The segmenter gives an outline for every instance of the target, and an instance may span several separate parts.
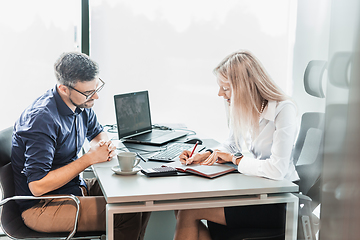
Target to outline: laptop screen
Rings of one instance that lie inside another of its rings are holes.
[[[150,131],[152,128],[149,103],[148,91],[144,91],[140,92],[136,92],[124,94],[115,95],[114,98],[115,107],[117,124],[118,129],[119,139],[129,136],[136,135],[140,133]]]

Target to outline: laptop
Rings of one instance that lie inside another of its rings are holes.
[[[142,91],[136,92],[115,95],[114,98],[117,126],[119,139],[127,142],[156,145],[161,145],[186,135],[188,133],[180,131],[152,129],[152,125],[151,118],[148,91]]]

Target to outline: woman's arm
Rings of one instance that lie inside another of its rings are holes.
[[[240,162],[238,168],[239,172],[251,175],[254,175],[273,179],[278,180],[282,180],[288,172],[291,159],[291,155],[297,131],[297,118],[296,120],[297,111],[294,105],[286,103],[282,108],[276,116],[274,121],[275,129],[272,136],[272,141],[271,152],[270,157],[264,160],[256,159],[247,157],[243,157]]]

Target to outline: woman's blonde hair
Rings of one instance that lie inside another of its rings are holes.
[[[230,125],[234,133],[236,142],[242,134],[244,138],[249,132],[254,137],[258,136],[259,128],[259,123],[260,109],[263,102],[267,103],[269,101],[282,101],[288,99],[288,98],[272,80],[258,59],[251,53],[247,51],[238,51],[226,57],[214,70],[214,72],[220,82],[227,83],[229,84],[232,91],[230,110]]]

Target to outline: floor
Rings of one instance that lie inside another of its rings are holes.
[[[174,233],[175,231],[176,221],[174,217],[174,212],[172,211],[158,211],[152,213],[149,222],[147,226],[146,232],[144,240],[154,240],[152,239],[160,240],[164,240],[173,239]],[[5,236],[1,236],[0,234],[0,240],[9,240],[12,239]],[[159,226],[161,226],[162,231],[159,232]],[[1,232],[1,227],[0,230]]]
[[[6,236],[0,235],[0,240],[14,240]]]

